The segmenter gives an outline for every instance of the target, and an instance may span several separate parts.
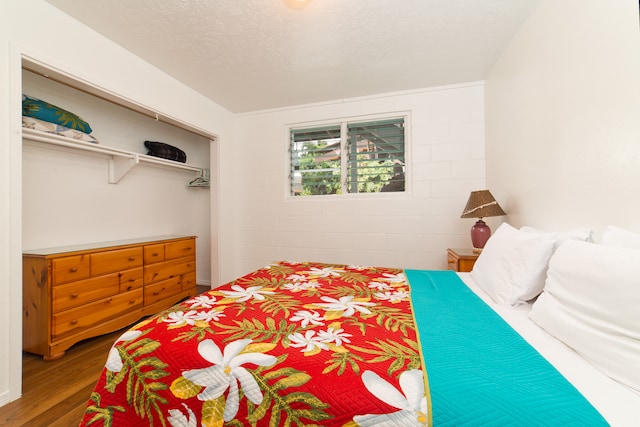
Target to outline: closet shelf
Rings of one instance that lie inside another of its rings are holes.
[[[35,130],[27,128],[22,128],[22,137],[27,140],[91,152],[108,155],[109,156],[109,183],[114,184],[118,183],[132,168],[141,163],[164,166],[197,172],[199,176],[208,175],[208,170],[200,167],[143,154],[109,147],[104,145],[91,143],[45,132]]]

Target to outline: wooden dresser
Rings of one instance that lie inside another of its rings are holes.
[[[130,325],[141,318],[167,308],[185,298],[196,294],[196,257],[195,236],[164,236],[151,239],[147,238],[97,244],[29,251],[23,252],[23,351],[44,355],[44,360],[53,360],[62,357],[67,349],[81,340],[114,331]]]

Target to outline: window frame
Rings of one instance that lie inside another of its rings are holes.
[[[286,157],[285,199],[290,200],[347,199],[372,198],[406,198],[411,195],[412,170],[413,166],[411,162],[411,119],[409,110],[357,116],[352,116],[316,121],[289,123],[285,125]],[[340,148],[341,156],[340,160],[341,172],[340,178],[341,187],[344,191],[349,185],[344,183],[348,173],[347,145],[348,141],[348,124],[386,120],[401,119],[404,121],[404,164],[405,186],[404,191],[388,192],[344,192],[340,194],[327,194],[300,196],[292,195],[292,188],[291,173],[292,169],[291,142],[291,131],[336,126],[341,128]]]

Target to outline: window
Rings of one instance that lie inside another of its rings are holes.
[[[332,125],[310,128],[290,128],[290,195],[297,196],[389,192],[405,192],[405,117],[337,123]]]

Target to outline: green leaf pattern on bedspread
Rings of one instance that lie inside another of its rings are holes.
[[[168,375],[166,369],[168,365],[155,357],[145,357],[161,345],[158,341],[143,339],[122,345],[117,348],[123,362],[122,368],[117,372],[108,371],[107,376],[106,389],[111,392],[126,379],[126,392],[127,400],[135,408],[137,414],[144,418],[148,418],[152,424],[152,411],[158,414],[162,413],[158,405],[167,403],[166,399],[161,397],[157,392],[167,388],[166,384],[158,380]]]
[[[85,425],[100,422],[106,427],[124,409],[118,405],[100,407],[105,397],[125,390],[127,405],[151,425],[158,421],[162,426],[306,426],[339,425],[344,427],[369,426],[429,426],[424,376],[413,316],[410,309],[408,284],[402,270],[312,263],[282,263],[271,265],[220,288],[190,299],[137,325],[121,337],[111,350],[105,370],[104,392],[94,394],[85,414]],[[337,414],[335,406],[338,402],[327,400],[327,393],[319,391],[313,381],[323,380],[335,384],[347,376],[358,383],[346,386],[365,394],[363,412],[349,415]],[[197,360],[193,368],[184,367],[178,372],[153,354],[161,346],[170,346],[194,343],[198,352],[188,357]],[[149,332],[162,327],[167,338],[159,341]]]

